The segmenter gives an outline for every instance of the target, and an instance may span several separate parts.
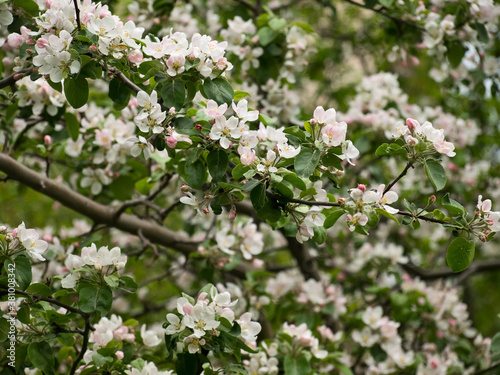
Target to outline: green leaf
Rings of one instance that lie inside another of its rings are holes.
[[[29,324],[31,323],[30,318],[30,308],[28,304],[24,305],[18,310],[16,317],[20,322],[25,324]]]
[[[249,192],[255,188],[253,187],[255,187],[261,183],[260,181],[255,179],[252,179],[243,185],[242,190],[246,192]]]
[[[289,354],[285,356],[284,365],[284,369],[285,375],[305,375],[309,374],[310,370],[310,366],[308,361],[305,355],[301,355],[295,358]]]
[[[122,108],[123,108],[128,104],[130,97],[131,90],[127,87],[123,81],[116,77],[110,81],[109,85],[109,89],[108,96],[116,103]]]
[[[10,328],[10,324],[8,320],[2,317],[0,317],[0,342],[2,342],[2,343],[8,339]]]
[[[434,187],[436,191],[442,190],[445,186],[447,182],[446,174],[444,169],[442,165],[438,162],[433,160],[425,160],[424,165],[425,171],[430,181]]]
[[[459,66],[466,52],[466,50],[460,41],[455,41],[448,44],[447,49],[447,57],[452,67],[455,68]]]
[[[490,346],[491,351],[493,354],[497,354],[500,353],[500,333],[498,333],[493,336]]]
[[[187,164],[185,167],[185,171],[187,175],[187,181],[188,185],[195,189],[201,189],[207,178],[207,172],[204,163],[199,160],[191,164]]]
[[[138,285],[131,277],[127,276],[123,276],[121,277],[120,278],[120,285],[125,288],[134,290],[135,292],[138,288]]]
[[[206,78],[203,84],[203,90],[207,98],[216,101],[220,105],[226,103],[229,105],[232,101],[234,96],[234,91],[232,87],[228,81],[222,78],[217,78],[213,80]]]
[[[50,287],[45,284],[39,283],[34,283],[29,286],[26,290],[26,292],[32,293],[43,297],[49,297],[52,293],[52,291]]]
[[[250,170],[250,166],[247,166],[243,164],[239,164],[234,168],[232,169],[231,173],[234,180],[237,181],[241,179],[244,175],[246,172]]]
[[[307,187],[304,181],[293,173],[288,173],[284,175],[283,174],[283,179],[289,182],[295,187],[303,191],[307,189]]]
[[[310,148],[304,147],[296,157],[294,162],[295,170],[298,176],[307,178],[311,176],[314,172],[319,162],[321,153],[319,150],[314,150]]]
[[[259,37],[259,42],[262,46],[266,46],[272,42],[278,35],[278,32],[277,32],[269,27],[266,26],[258,30],[257,34]]]
[[[327,217],[326,218],[323,225],[324,228],[327,229],[331,227],[336,223],[339,218],[345,214],[345,211],[340,209],[334,211]]]
[[[78,138],[80,133],[79,128],[80,128],[80,124],[76,116],[70,112],[66,112],[64,115],[65,120],[67,129],[70,136],[73,141],[76,141]]]
[[[172,80],[174,81],[169,81],[164,84],[161,91],[161,96],[165,105],[168,107],[175,107],[176,112],[177,111],[181,110],[184,104],[186,93],[186,89],[184,83],[180,80]]]
[[[84,312],[90,313],[96,311],[100,312],[101,316],[106,316],[110,309],[113,300],[112,289],[107,285],[94,285],[83,281],[78,284],[79,304],[80,309]]]
[[[8,270],[9,264],[15,264],[14,275],[17,283],[19,287],[19,289],[24,290],[30,285],[32,278],[32,269],[31,264],[28,258],[23,255],[18,255],[14,260],[10,259],[7,259],[4,264],[4,269]]]
[[[54,373],[53,369],[55,360],[55,357],[51,346],[47,342],[43,341],[41,342],[32,342],[28,347],[28,355],[29,359],[34,366],[42,371],[47,374],[52,374]]]
[[[464,216],[466,215],[466,211],[464,207],[458,202],[454,200],[449,197],[449,193],[447,193],[442,199],[441,203],[443,207],[447,209],[451,216]]]
[[[234,101],[238,101],[244,98],[245,97],[251,95],[247,92],[241,91],[240,90],[236,90],[234,93],[234,97],[233,99]]]
[[[198,369],[199,364],[198,363],[198,359],[197,355],[188,353],[179,353],[177,356],[177,361],[175,367],[176,373],[179,375],[196,375],[201,372]]]
[[[265,204],[266,200],[266,187],[265,183],[259,183],[258,185],[254,187],[250,193],[250,198],[254,208],[257,211],[263,208]]]
[[[450,269],[454,272],[460,272],[468,268],[472,262],[474,258],[475,250],[475,244],[473,240],[468,240],[462,237],[458,237],[453,240],[448,247],[447,251],[446,260]]]
[[[485,24],[478,22],[474,24],[477,32],[478,32],[478,39],[480,42],[487,43],[489,40],[489,35],[487,30]]]
[[[89,94],[89,86],[87,80],[83,76],[79,75],[75,77],[66,77],[64,80],[64,92],[67,100],[70,105],[74,108],[79,108],[86,104],[88,100]]]
[[[147,182],[149,181],[149,177],[144,177],[136,182],[135,184],[135,188],[139,193],[143,195],[147,195],[151,189],[155,186],[155,182]]]
[[[223,180],[225,176],[227,169],[229,165],[229,159],[227,154],[225,150],[220,149],[216,149],[209,152],[207,159],[207,165],[212,179],[216,182]]]
[[[297,126],[292,126],[285,128],[283,131],[283,133],[292,135],[300,139],[304,140],[306,139],[306,135],[303,130],[302,130]]]
[[[281,183],[273,184],[274,187],[280,192],[282,196],[292,199],[294,196],[293,190],[286,184],[282,182]]]
[[[387,143],[383,143],[385,144],[380,145],[375,152],[375,155],[378,156],[382,156],[387,155],[387,149],[389,145]]]
[[[38,16],[40,11],[38,6],[37,3],[31,0],[14,0],[13,5],[15,6],[13,7],[18,7],[22,8],[30,15],[34,17]]]
[[[385,7],[387,7],[387,8],[392,6],[393,5],[395,0],[378,0],[379,3]]]
[[[394,221],[399,225],[400,224],[397,218],[393,215],[385,210],[378,208],[376,208],[376,212]]]
[[[200,133],[195,129],[195,125],[193,121],[191,119],[184,117],[179,117],[175,119],[174,124],[174,128],[178,133],[186,135],[199,135]]]

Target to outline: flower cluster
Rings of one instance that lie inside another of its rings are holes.
[[[472,120],[463,120],[443,111],[443,107],[422,107],[415,104],[410,104],[408,95],[404,93],[399,84],[397,74],[382,72],[371,76],[364,77],[357,87],[357,95],[349,104],[349,110],[344,114],[337,114],[340,118],[348,123],[358,122],[366,125],[370,125],[383,132],[389,140],[399,136],[397,130],[402,124],[401,118],[414,118],[423,123],[427,118],[439,129],[443,129],[450,140],[461,147],[474,144],[479,132],[478,124]]]
[[[39,233],[34,229],[27,229],[23,221],[19,226],[11,231],[10,232],[6,226],[0,226],[0,233],[5,236],[7,243],[5,247],[1,243],[2,249],[6,251],[5,255],[9,254],[11,255],[25,251],[32,261],[46,261],[42,254],[44,254],[48,248],[48,244],[45,240],[41,239]]]
[[[165,323],[165,335],[172,336],[171,340],[176,341],[177,345],[176,347],[178,352],[184,352],[186,347],[189,353],[196,353],[208,343],[217,341],[221,334],[225,334],[230,331],[233,325],[237,322],[241,330],[239,336],[245,341],[250,344],[254,344],[261,329],[260,323],[251,321],[251,313],[245,313],[241,315],[239,319],[235,319],[235,315],[232,308],[238,301],[231,301],[231,296],[229,292],[219,293],[214,285],[208,284],[200,293],[196,301],[192,298],[186,295],[177,300],[177,311],[179,315],[171,313],[167,314],[167,323]],[[207,292],[203,291],[205,288]]]

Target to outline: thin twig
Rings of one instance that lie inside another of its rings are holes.
[[[177,200],[168,207],[162,212],[161,211],[160,217],[162,221],[168,216],[173,209],[182,203],[180,200]]]
[[[410,168],[413,168],[413,162],[409,161],[404,169],[400,174],[400,175],[395,178],[392,182],[388,184],[386,188],[384,190],[383,194],[386,194],[399,180],[405,176]]]
[[[77,2],[79,0],[75,0],[72,2],[74,2],[76,18],[78,32],[79,31],[81,30],[80,11]]]
[[[401,27],[401,23],[418,29],[425,32],[425,28],[423,26],[398,18],[387,13],[383,10],[385,8],[372,8],[368,7],[365,5],[352,0],[343,0],[351,4],[368,10],[373,11],[393,21],[397,25],[398,29]]]
[[[0,89],[10,86],[20,79],[27,75],[31,74],[33,68],[25,68],[1,80],[0,81]]]
[[[85,328],[83,336],[83,341],[81,349],[71,369],[70,375],[74,375],[75,374],[77,369],[80,362],[83,358],[87,350],[87,348],[89,340],[90,328],[91,330],[90,318],[88,315],[85,319]]]

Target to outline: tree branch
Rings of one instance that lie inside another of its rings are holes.
[[[189,239],[153,222],[141,219],[129,214],[122,214],[115,220],[115,209],[96,202],[80,194],[73,191],[64,185],[58,183],[30,169],[16,161],[9,156],[4,154],[0,154],[0,170],[7,174],[9,178],[18,181],[47,196],[60,202],[65,206],[91,219],[97,224],[103,224],[114,227],[130,234],[138,235],[139,230],[152,242],[176,249],[186,255],[193,251],[197,250],[198,243]]]
[[[31,73],[33,69],[34,68],[25,68],[1,80],[0,81],[0,89],[2,89],[11,85],[21,78]]]

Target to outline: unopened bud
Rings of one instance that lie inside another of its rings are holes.
[[[14,74],[14,77],[13,77],[15,81],[17,81],[23,78],[23,74],[19,73]]]
[[[205,194],[204,199],[212,199],[212,196],[210,195],[206,195]]]
[[[89,48],[89,49],[91,52],[95,52],[97,51],[97,47],[95,45],[91,45]]]
[[[18,228],[15,228],[12,232],[12,236],[15,237],[17,237]]]
[[[210,209],[208,207],[204,207],[203,210],[202,210],[204,214],[209,214],[210,213]]]
[[[178,142],[176,138],[172,136],[169,136],[167,139],[167,146],[170,148],[175,148],[175,147],[177,143]]]
[[[36,41],[34,39],[30,38],[29,37],[26,41],[26,45],[27,44],[31,46],[32,46],[36,44]]]
[[[180,190],[183,192],[187,192],[191,191],[191,188],[189,186],[185,185],[184,185],[182,186],[181,186]]]
[[[211,125],[214,125],[215,123],[215,119],[211,119],[210,122]]]
[[[175,107],[170,107],[169,111],[168,111],[171,116],[175,115],[176,111],[175,112]]]
[[[358,187],[357,188],[363,192],[365,192],[366,188],[367,187],[363,184],[358,184]]]
[[[54,237],[50,234],[46,234],[43,236],[43,240],[47,242],[52,242],[53,238]]]
[[[38,39],[36,43],[37,47],[41,49],[45,48],[45,46],[49,44],[48,40],[44,38],[39,38],[41,39]]]
[[[45,135],[44,138],[44,142],[46,146],[50,146],[52,143],[52,139],[50,135]]]
[[[201,132],[202,128],[202,125],[200,124],[196,124],[195,127],[196,130],[200,132]]]
[[[316,125],[318,122],[315,118],[311,118],[313,119],[310,119],[309,123],[312,125]]]
[[[343,205],[347,202],[346,201],[344,198],[340,197],[337,199],[337,202],[341,205]]]
[[[32,55],[36,52],[32,49],[26,49],[26,53]]]
[[[233,221],[234,221],[237,215],[236,211],[232,210],[231,210],[228,215],[228,220]]]
[[[406,120],[406,124],[409,130],[413,132],[416,128],[418,123],[417,121],[411,118],[407,118]]]
[[[482,242],[487,242],[487,237],[483,235],[482,236],[481,234],[480,239]]]
[[[436,201],[436,197],[435,195],[431,195],[429,198],[429,202],[432,203]]]
[[[117,359],[121,360],[122,359],[124,358],[124,353],[121,351],[116,351],[115,356],[116,354]]]

